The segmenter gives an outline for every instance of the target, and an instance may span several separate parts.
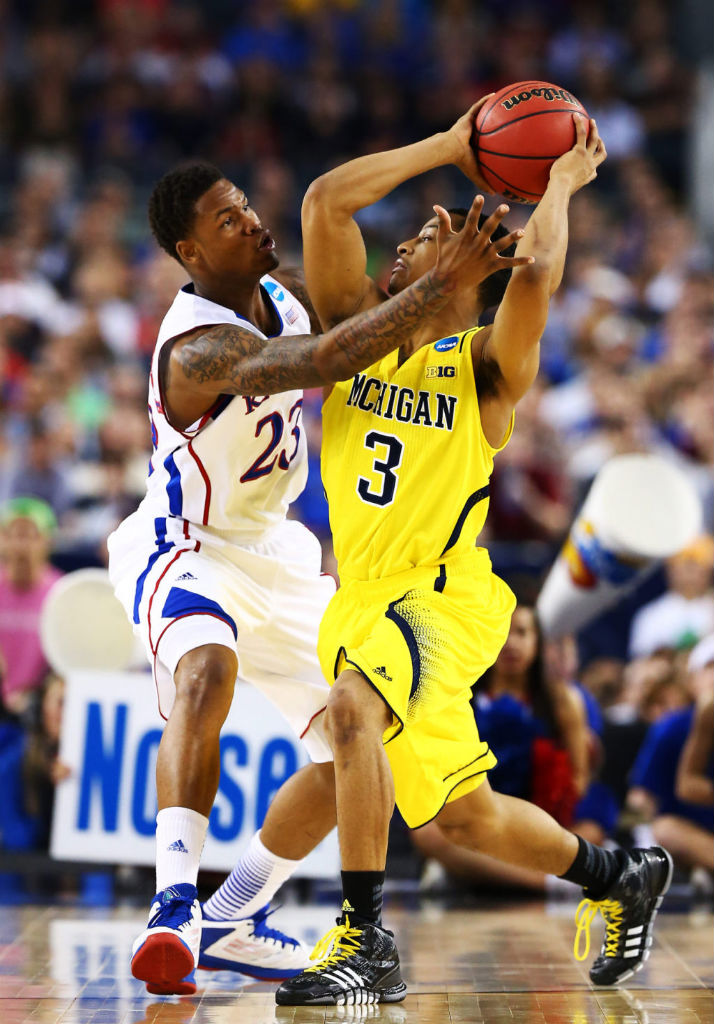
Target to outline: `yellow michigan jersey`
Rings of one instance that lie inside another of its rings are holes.
[[[498,450],[488,443],[482,431],[470,345],[476,328],[422,347],[399,366],[397,351],[350,380],[336,385],[323,406],[322,470],[341,584],[322,621],[318,650],[325,677],[333,682],[346,667],[360,672],[393,709],[393,724],[384,737],[394,777],[397,803],[407,823],[414,828],[435,816],[445,803],[477,787],[497,760],[479,738],[470,704],[470,687],[496,658],[506,638],[515,601],[509,588],[493,574],[487,551],[475,545],[488,509],[488,487],[494,455],[509,441],[513,420]]]
[[[397,350],[348,382],[337,383],[323,408],[322,476],[329,504],[334,547],[342,579],[376,580],[417,565],[435,564],[446,558],[472,551],[487,516],[489,480],[496,451],[486,440],[481,427],[470,343],[477,328],[422,347],[399,367]],[[501,447],[506,445],[512,429],[512,421]]]

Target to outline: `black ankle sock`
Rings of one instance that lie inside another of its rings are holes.
[[[341,871],[342,878],[343,900],[351,907],[351,911],[343,906],[343,910],[349,914],[350,918],[381,924],[382,894],[385,875],[385,871]]]
[[[597,900],[604,895],[624,868],[629,858],[624,850],[611,851],[595,845],[577,835],[579,846],[574,862],[561,877],[585,888],[589,898]]]

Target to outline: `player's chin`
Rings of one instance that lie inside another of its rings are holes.
[[[387,284],[386,291],[391,296],[395,295],[402,291],[409,283],[403,270],[396,270],[391,275]]]
[[[262,259],[265,269],[263,272],[267,272],[278,267],[280,261],[276,250],[265,250],[261,252]]]

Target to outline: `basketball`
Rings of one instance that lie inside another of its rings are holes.
[[[572,114],[579,113],[588,118],[586,110],[570,92],[554,84],[538,81],[522,81],[503,88],[480,109],[475,120],[471,143],[483,177],[492,188],[511,201],[535,204],[542,196],[548,184],[550,170],[554,161],[574,146],[576,135]]]

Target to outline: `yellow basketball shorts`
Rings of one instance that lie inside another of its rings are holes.
[[[494,661],[506,640],[515,600],[511,590],[493,573],[486,549],[477,549],[474,553],[434,567],[419,567],[381,580],[344,582],[329,604],[320,627],[318,653],[325,677],[332,684],[343,669],[355,669],[379,692],[393,712],[393,724],[384,734],[385,747],[393,773],[397,805],[409,827],[418,827],[434,818],[444,804],[478,787],[497,762],[487,743],[480,740],[470,701],[472,685]]]

